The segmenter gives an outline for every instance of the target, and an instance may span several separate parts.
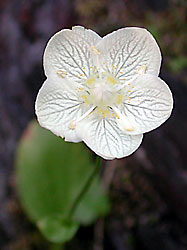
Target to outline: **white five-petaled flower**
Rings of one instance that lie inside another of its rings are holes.
[[[47,44],[44,55],[44,68],[47,78],[40,90],[36,102],[36,112],[38,120],[41,126],[50,130],[55,134],[62,137],[67,141],[77,142],[83,141],[97,154],[106,159],[122,158],[129,155],[135,151],[141,143],[144,133],[155,129],[168,119],[171,113],[173,105],[173,101],[171,91],[164,81],[158,77],[161,61],[161,54],[158,45],[152,36],[147,30],[140,28],[123,28],[113,32],[102,38],[95,32],[80,26],[75,26],[72,30],[66,29],[62,30],[54,35]]]

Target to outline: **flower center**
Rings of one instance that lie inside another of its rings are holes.
[[[96,81],[96,82],[90,89],[90,99],[93,105],[99,107],[106,107],[112,103],[113,101],[113,91],[110,85],[106,82],[101,80],[102,81]]]
[[[117,90],[115,84],[116,86],[117,81],[115,78],[109,75],[104,74],[104,76],[99,77],[101,78],[95,77],[91,77],[87,79],[86,83],[86,87],[84,90],[85,94],[80,96],[83,98],[85,103],[89,105],[93,105],[101,110],[110,107],[114,104],[119,104],[118,102],[123,99],[121,95],[119,99],[119,94]]]
[[[123,103],[124,99],[126,98],[123,91],[121,87],[118,83],[116,78],[110,75],[107,75],[107,73],[103,73],[100,77],[96,76],[93,76],[87,79],[85,83],[83,88],[79,88],[80,93],[80,97],[83,101],[85,105],[88,105],[88,110],[80,118],[75,121],[74,120],[69,123],[69,129],[76,129],[76,124],[82,120],[86,117],[91,113],[94,112],[95,115],[101,118],[115,118],[118,120],[119,126],[128,131],[133,131],[134,128],[129,120],[120,112],[119,105]]]

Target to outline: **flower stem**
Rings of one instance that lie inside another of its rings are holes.
[[[58,243],[52,243],[50,249],[51,250],[64,250],[64,244]]]
[[[73,203],[70,209],[69,216],[67,216],[71,219],[73,215],[81,200],[92,183],[92,180],[93,182],[95,176],[97,175],[100,165],[101,161],[101,159],[98,155],[97,157],[96,164],[95,166],[88,177],[88,178],[85,183],[83,187]]]

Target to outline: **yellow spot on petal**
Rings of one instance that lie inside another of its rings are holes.
[[[58,76],[62,78],[66,78],[64,77],[68,74],[67,73],[66,71],[58,70],[57,73]]]
[[[115,118],[120,119],[120,118],[116,113],[112,113],[112,118]]]
[[[109,75],[107,78],[107,82],[114,84],[118,83],[117,82],[117,80],[113,77]]]
[[[73,120],[69,123],[68,127],[73,130],[76,128],[76,124],[74,120]]]
[[[100,51],[94,46],[90,46],[92,52],[96,55],[100,55]]]
[[[125,129],[130,132],[133,131],[134,131],[134,127],[133,126],[131,127],[126,127]]]
[[[78,92],[79,91],[85,90],[82,88],[78,88]]]
[[[140,75],[145,73],[146,69],[146,65],[141,65],[143,66],[138,67],[137,71],[138,75],[139,73]]]
[[[131,97],[129,95],[128,99],[128,103],[130,103]]]

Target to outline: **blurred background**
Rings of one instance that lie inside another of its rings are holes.
[[[67,244],[65,249],[72,250],[187,250],[187,244],[187,107],[187,35],[186,31],[187,21],[187,0],[69,0],[0,0],[0,7],[0,249],[6,250],[63,249],[57,245],[50,243],[45,239],[26,215],[16,191],[15,156],[19,140],[31,120],[35,119],[34,104],[37,93],[45,78],[42,63],[43,52],[47,42],[52,35],[61,29],[68,28],[78,24],[94,30],[102,36],[121,27],[132,26],[145,27],[154,35],[161,49],[163,57],[161,75],[171,89],[174,96],[174,109],[171,118],[160,128],[145,135],[142,145],[132,156],[120,160],[102,161],[102,178],[108,193],[111,205],[110,211],[107,216],[98,219],[89,226],[80,228],[74,239]]]

